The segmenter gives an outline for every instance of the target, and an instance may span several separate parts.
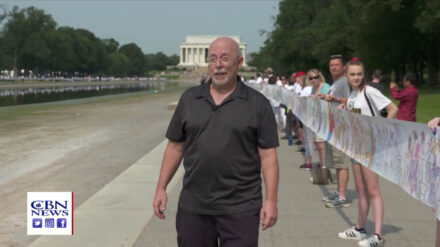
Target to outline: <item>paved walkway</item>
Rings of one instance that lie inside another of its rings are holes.
[[[177,200],[181,182],[182,170],[178,172],[170,185],[168,194],[169,200],[165,220],[160,220],[153,216],[152,207],[152,198],[165,143],[163,142],[78,208],[75,212],[75,236],[46,236],[38,238],[31,246],[115,246],[155,247],[176,246],[176,234],[174,228]],[[341,240],[336,237],[337,232],[354,225],[357,213],[357,201],[352,178],[350,179],[348,194],[353,200],[352,207],[341,209],[327,209],[321,201],[321,197],[335,191],[336,185],[319,186],[310,184],[310,171],[301,171],[298,167],[303,161],[302,155],[294,151],[295,146],[288,146],[283,140],[278,151],[280,168],[279,205],[279,219],[276,225],[268,230],[260,233],[260,246],[266,247],[317,246],[357,246],[357,241]],[[426,206],[413,199],[397,186],[382,179],[381,186],[385,204],[384,227],[384,235],[386,246],[413,247],[433,247],[435,240],[435,217],[433,212]],[[371,216],[367,226],[367,231],[372,232]]]

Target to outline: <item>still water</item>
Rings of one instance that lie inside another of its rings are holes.
[[[166,85],[166,82],[150,81],[145,82],[141,82],[126,84],[116,84],[94,85],[57,86],[55,87],[28,88],[12,89],[4,89],[0,90],[0,106],[12,106],[17,105],[50,102],[82,98],[108,95],[115,94],[120,94],[134,92],[165,89]]]

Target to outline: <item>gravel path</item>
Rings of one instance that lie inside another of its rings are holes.
[[[34,105],[0,109],[0,179],[0,246],[25,246],[36,238],[26,235],[26,191],[75,191],[75,208],[99,190],[163,140],[172,112],[167,109],[168,103],[178,100],[181,90],[148,95],[141,93],[122,96],[114,96],[57,103]]]

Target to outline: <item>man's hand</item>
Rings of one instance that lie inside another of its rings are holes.
[[[433,132],[434,130],[438,125],[439,127],[440,121],[440,117],[437,117],[433,119],[428,122],[428,126]]]
[[[327,95],[322,93],[318,93],[316,96],[316,98],[325,100]]]
[[[153,205],[154,211],[156,216],[161,219],[165,219],[165,215],[164,213],[166,209],[167,197],[165,190],[157,190],[154,197]]]
[[[341,110],[345,110],[346,109],[346,105],[344,104],[339,104],[337,108],[337,109]]]
[[[330,94],[328,95],[326,95],[325,100],[331,102],[335,99],[335,96]]]
[[[390,83],[390,88],[397,89],[398,89],[398,87],[397,83],[393,82]]]
[[[260,212],[260,224],[262,225],[262,229],[263,231],[272,226],[276,223],[277,219],[277,206],[276,202],[268,201],[266,200],[263,205]]]

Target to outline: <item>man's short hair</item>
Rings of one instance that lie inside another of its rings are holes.
[[[265,73],[269,73],[272,74],[273,73],[273,69],[271,67],[267,67],[265,71]]]
[[[342,63],[343,65],[344,63],[344,59],[342,55],[338,54],[334,55],[330,55],[329,60],[330,61],[335,59],[339,59]]]
[[[381,79],[382,75],[382,74],[381,70],[377,69],[373,71],[372,76],[373,78],[377,79]]]
[[[406,75],[405,73],[404,79],[408,81],[410,81],[411,84],[415,84],[417,80],[416,79],[416,75],[413,73],[407,73]]]

